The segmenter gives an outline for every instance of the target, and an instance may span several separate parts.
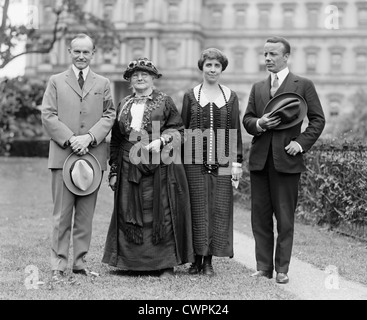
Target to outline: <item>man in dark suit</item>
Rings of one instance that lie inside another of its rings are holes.
[[[89,65],[95,54],[94,42],[90,37],[84,34],[79,34],[71,42],[69,52],[72,64],[69,69],[64,72],[51,77],[45,92],[42,105],[42,121],[45,128],[51,138],[48,163],[48,167],[52,173],[52,193],[54,205],[51,259],[52,279],[56,282],[62,280],[67,266],[71,235],[72,232],[74,257],[73,266],[73,272],[85,275],[89,274],[85,264],[85,257],[88,252],[91,240],[92,224],[100,181],[98,181],[98,187],[93,193],[81,196],[68,189],[64,182],[63,175],[63,167],[66,160],[72,152],[81,157],[89,153],[99,161],[102,172],[107,169],[107,147],[106,138],[112,127],[115,117],[115,109],[112,99],[109,80],[93,72]]]
[[[294,226],[294,218],[298,195],[298,185],[301,172],[306,170],[303,159],[303,154],[309,150],[322,133],[325,123],[323,109],[312,81],[294,74],[289,71],[287,63],[291,50],[288,41],[279,37],[274,37],[267,40],[264,47],[264,52],[266,67],[272,73],[268,78],[253,85],[249,98],[248,105],[243,120],[243,124],[247,132],[253,136],[249,159],[249,166],[251,182],[251,213],[252,227],[255,240],[255,250],[257,265],[257,271],[252,276],[256,277],[263,276],[272,279],[274,267],[277,274],[276,283],[285,283],[289,281],[288,272],[293,242]],[[307,117],[309,121],[307,128],[301,133],[302,121],[289,128],[281,130],[273,130],[282,122],[278,116],[269,117],[270,113],[264,114],[264,109],[271,98],[285,92],[292,92],[302,96],[307,104]],[[273,216],[275,214],[278,235],[276,243],[275,258],[273,262],[274,241]]]

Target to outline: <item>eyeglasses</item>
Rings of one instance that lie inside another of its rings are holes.
[[[156,69],[155,68],[152,62],[148,60],[134,60],[129,63],[128,68],[134,68],[138,66],[144,66],[152,68]]]

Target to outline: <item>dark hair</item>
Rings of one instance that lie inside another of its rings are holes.
[[[202,52],[201,56],[198,62],[198,68],[202,71],[203,71],[203,67],[205,60],[210,60],[215,59],[219,61],[221,63],[222,67],[222,71],[223,71],[227,68],[228,64],[228,60],[226,56],[218,49],[214,48],[208,48]]]
[[[94,41],[91,37],[86,34],[82,33],[79,34],[78,34],[71,40],[70,44],[70,48],[71,48],[74,41],[78,39],[89,39],[91,42],[93,46],[93,50],[95,50],[96,49]]]
[[[283,54],[290,54],[291,52],[291,48],[289,42],[284,38],[275,36],[266,40],[267,43],[282,43],[284,47]]]

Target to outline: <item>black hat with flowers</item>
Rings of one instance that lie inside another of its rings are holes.
[[[125,80],[129,80],[134,72],[137,71],[145,71],[156,76],[158,79],[162,76],[152,62],[146,58],[139,58],[139,59],[131,61],[128,65],[126,70],[124,72],[123,76]]]

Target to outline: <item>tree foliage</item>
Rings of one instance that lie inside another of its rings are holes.
[[[0,154],[3,155],[9,150],[14,139],[39,139],[45,136],[41,121],[41,113],[39,106],[41,105],[46,83],[36,79],[28,79],[24,77],[19,77],[12,79],[3,79],[0,83]]]
[[[329,125],[329,129],[325,136],[329,138],[337,138],[344,141],[345,140],[355,141],[358,140],[365,140],[367,136],[367,93],[364,88],[360,87],[351,98],[351,103],[353,107],[352,112],[343,115],[333,123]]]
[[[48,53],[52,50],[56,42],[68,34],[79,32],[83,32],[87,33],[94,38],[97,44],[104,50],[111,50],[119,44],[120,40],[112,22],[108,19],[103,19],[83,10],[83,1],[70,0],[50,1],[49,3],[52,7],[52,15],[47,20],[52,22],[42,27],[42,32],[37,23],[32,24],[14,25],[9,18],[9,10],[12,0],[3,0],[0,4],[1,23],[0,28],[0,69],[5,67],[8,63],[18,57],[26,54],[35,53],[43,54]],[[26,40],[26,45],[23,51],[16,53],[16,49]]]

